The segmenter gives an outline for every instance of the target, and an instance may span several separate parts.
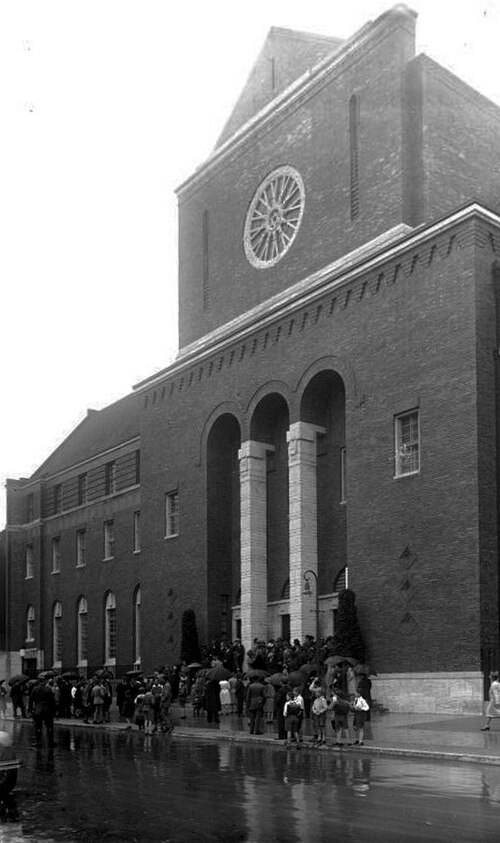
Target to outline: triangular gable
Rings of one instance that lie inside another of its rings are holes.
[[[33,479],[53,474],[123,443],[139,435],[139,407],[140,397],[135,394],[131,394],[100,410],[88,410],[87,415],[32,475]]]
[[[317,35],[280,28],[273,27],[269,32],[258,58],[249,76],[246,84],[216,144],[216,149],[227,140],[242,126],[298,78],[328,55],[333,54],[344,43],[341,39]]]

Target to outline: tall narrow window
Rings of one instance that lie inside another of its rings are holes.
[[[105,466],[105,494],[108,495],[112,494],[116,492],[116,466],[114,461],[108,462]]]
[[[52,562],[52,573],[59,573],[61,568],[61,542],[60,537],[54,537],[52,540],[51,552]]]
[[[25,552],[25,578],[32,578],[34,575],[34,551],[33,544],[31,543],[26,545]]]
[[[53,621],[52,625],[53,629],[52,641],[53,645],[53,667],[60,667],[62,663],[62,606],[60,602],[55,602],[53,610]]]
[[[82,597],[78,600],[77,617],[78,630],[77,637],[77,646],[78,650],[77,655],[77,661],[79,666],[86,666],[88,657],[88,610],[86,598]]]
[[[420,446],[419,423],[419,415],[417,410],[413,410],[399,415],[395,417],[395,476],[398,477],[416,473],[420,470]]]
[[[353,95],[350,99],[349,104],[349,124],[350,146],[350,210],[351,220],[355,220],[359,215],[359,103],[357,95]]]
[[[104,559],[112,559],[114,556],[114,520],[109,520],[104,523]]]
[[[178,490],[170,492],[166,496],[166,525],[165,536],[170,537],[178,535],[179,531],[179,501]]]
[[[138,484],[140,483],[140,451],[136,449],[135,454],[135,483]]]
[[[76,563],[77,567],[85,566],[86,562],[86,530],[83,528],[77,531],[76,536]]]
[[[30,605],[27,610],[26,621],[26,641],[31,642],[35,640],[35,611],[34,606]]]
[[[203,265],[202,271],[203,273],[203,309],[208,310],[210,303],[210,289],[209,266],[209,215],[207,210],[203,211],[202,226],[202,243]]]
[[[346,502],[346,448],[342,447],[340,450],[340,503],[345,504]]]
[[[140,511],[134,512],[133,533],[133,549],[135,553],[140,552],[141,548],[140,523]]]
[[[88,502],[88,474],[84,473],[78,476],[78,505],[82,505]]]
[[[109,592],[106,599],[105,610],[105,657],[106,663],[114,663],[116,656],[116,606],[115,595],[111,592]]]
[[[53,508],[54,514],[60,513],[62,509],[62,484],[58,484],[53,487]]]
[[[140,665],[141,661],[141,592],[140,587],[137,587],[135,591],[134,610],[134,665]]]
[[[34,497],[33,493],[29,493],[27,497],[26,502],[26,517],[27,523],[31,523],[34,519]]]

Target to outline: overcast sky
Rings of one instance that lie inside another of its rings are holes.
[[[31,0],[2,0],[0,7],[0,110],[1,121],[0,192],[2,314],[0,340],[2,396],[0,419],[0,529],[5,520],[3,485],[6,477],[29,476],[92,407],[98,409],[126,394],[136,382],[169,364],[177,351],[177,245],[175,188],[208,156],[272,25],[346,38],[393,4],[376,0],[253,0],[252,4],[229,0]],[[500,0],[417,0],[409,5],[418,12],[417,46],[500,105]]]

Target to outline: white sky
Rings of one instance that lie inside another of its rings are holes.
[[[0,263],[1,295],[0,354],[2,396],[0,418],[0,529],[5,521],[3,485],[6,477],[29,476],[85,415],[87,407],[100,408],[126,394],[134,383],[169,364],[177,349],[177,246],[175,189],[209,154],[272,25],[346,38],[393,4],[382,0],[255,0],[251,3],[218,0],[1,0],[0,5]],[[418,12],[417,52],[426,52],[500,105],[500,0],[416,0],[408,4]]]

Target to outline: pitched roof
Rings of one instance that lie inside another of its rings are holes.
[[[123,443],[139,435],[139,428],[140,396],[136,394],[130,394],[101,410],[88,409],[86,416],[52,453],[32,475],[33,479],[53,474]]]
[[[262,49],[250,73],[244,88],[216,144],[217,149],[259,111],[320,60],[335,52],[344,43],[341,39],[274,27],[269,32]]]

